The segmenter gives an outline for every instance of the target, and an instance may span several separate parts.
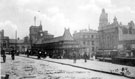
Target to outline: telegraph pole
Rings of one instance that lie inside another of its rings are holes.
[[[36,26],[36,16],[34,16],[34,26]]]

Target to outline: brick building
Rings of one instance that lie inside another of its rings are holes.
[[[31,26],[29,30],[30,32],[30,34],[29,34],[31,46],[32,46],[37,43],[39,39],[48,40],[48,39],[52,39],[54,36],[48,33],[48,31],[43,31],[42,28],[41,22],[39,26],[34,25],[36,26]]]

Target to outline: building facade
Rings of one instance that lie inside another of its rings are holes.
[[[9,47],[9,37],[8,36],[4,36],[3,39],[3,47],[6,51]]]
[[[3,47],[3,42],[4,34],[4,30],[1,30],[0,33],[0,53]]]
[[[127,49],[131,48],[129,49],[135,48],[135,41],[134,43],[135,39],[135,26],[132,20],[130,23],[129,21],[128,25],[122,25],[122,24],[118,22],[116,17],[115,16],[112,23],[109,23],[108,20],[108,14],[104,11],[106,10],[102,9],[102,12],[100,16],[99,23],[98,33],[99,37],[99,50],[109,50],[120,49],[122,50]]]
[[[73,38],[78,42],[83,49],[81,50],[83,51],[79,51],[83,54],[85,52],[89,53],[87,54],[91,56],[92,54],[93,53],[97,51],[98,47],[98,35],[97,31],[90,29],[86,30],[88,29],[84,30],[82,30],[78,32],[76,32],[73,34]]]
[[[48,31],[43,31],[42,28],[41,22],[39,26],[31,26],[29,30],[30,34],[29,34],[31,46],[32,46],[38,42],[39,42],[39,39],[48,40],[48,39],[52,39],[54,36],[48,33]]]
[[[41,38],[41,40],[40,38],[36,44],[35,44],[33,48],[35,49],[42,50],[46,51],[46,52],[50,57],[55,58],[73,58],[73,52],[76,52],[77,57],[79,57],[79,51],[80,47],[79,49],[79,44],[74,40],[71,34],[69,29],[65,29],[64,34],[61,36],[52,38],[52,39],[45,40]]]
[[[130,50],[135,49],[135,25],[133,21],[130,21],[127,26],[127,28],[123,28],[119,29],[119,43],[118,48],[121,49]]]
[[[27,49],[30,49],[30,44],[29,39],[25,39],[28,37],[24,37],[24,39],[9,39],[9,47],[11,51],[11,48],[14,48],[16,51],[21,52],[22,52],[22,53],[27,51]]]

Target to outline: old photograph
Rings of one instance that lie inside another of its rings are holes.
[[[0,79],[135,79],[135,0],[0,0]]]

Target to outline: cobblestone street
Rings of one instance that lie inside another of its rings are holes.
[[[86,70],[82,69],[69,66],[53,63],[40,60],[31,59],[22,57],[16,57],[15,61],[12,61],[10,57],[11,56],[7,56],[7,60],[6,63],[2,63],[1,66],[1,75],[4,76],[6,75],[4,74],[9,74],[9,79],[110,79],[108,78],[115,79],[128,79],[123,77],[110,75],[101,73],[88,70]]]

